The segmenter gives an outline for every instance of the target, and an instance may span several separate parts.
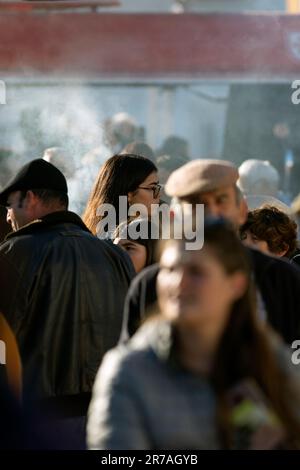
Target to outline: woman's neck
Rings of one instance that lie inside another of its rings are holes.
[[[195,328],[195,326],[181,326],[176,329],[177,333],[176,333],[178,344],[178,348],[180,360],[184,367],[195,373],[209,375],[212,368],[215,355],[222,331],[217,331],[215,327],[213,328]]]

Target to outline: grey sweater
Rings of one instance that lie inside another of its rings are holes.
[[[121,345],[107,353],[97,375],[94,387],[92,400],[90,405],[87,431],[88,447],[92,449],[126,449],[130,450],[147,449],[219,449],[221,445],[218,436],[216,422],[216,397],[206,377],[197,376],[183,369],[171,357],[171,325],[154,321],[144,325],[126,345]],[[300,389],[299,370],[296,375],[293,374],[292,382],[296,381],[299,392],[298,397],[298,410],[300,403]],[[291,375],[286,366],[292,356],[288,354],[284,359],[287,376]]]

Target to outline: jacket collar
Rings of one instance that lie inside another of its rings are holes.
[[[11,239],[11,238],[23,235],[28,234],[34,233],[47,227],[53,226],[66,223],[70,224],[74,224],[78,226],[83,230],[87,232],[91,233],[82,220],[78,215],[72,212],[68,211],[57,211],[42,217],[31,222],[22,227],[18,230],[14,232],[10,232],[6,237],[5,240]]]
[[[176,335],[174,326],[169,322],[160,318],[156,318],[148,321],[140,328],[130,341],[133,346],[139,348],[148,345],[161,362],[166,362],[175,367],[179,367],[179,363],[176,351]]]

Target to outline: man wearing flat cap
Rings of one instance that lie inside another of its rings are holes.
[[[237,170],[231,162],[213,159],[207,160],[193,160],[171,174],[166,184],[165,189],[166,194],[172,197],[175,204],[182,204],[184,209],[187,202],[194,209],[197,204],[204,204],[205,215],[227,218],[238,229],[245,221],[247,217],[247,206],[243,196],[236,184],[239,176]],[[261,302],[260,308],[261,312],[288,344],[299,337],[300,331],[299,303],[300,281],[300,271],[289,263],[280,259],[267,256],[254,249],[248,249],[252,260],[254,274],[258,289],[258,298]],[[133,281],[128,292],[125,303],[122,336],[125,339],[133,334],[149,308],[156,302],[156,279],[158,272],[158,265],[154,265],[141,272]]]
[[[236,185],[239,176],[236,168],[229,162],[221,160],[204,160],[194,160],[181,167],[172,173],[167,182],[165,188],[166,193],[173,198],[173,201],[183,203],[189,203],[194,206],[196,204],[204,204],[205,213],[216,217],[220,216],[228,218],[237,228],[245,222],[247,215],[247,207]]]
[[[123,302],[129,283],[135,273],[126,253],[117,247],[93,236],[78,216],[67,210],[68,204],[67,184],[64,176],[56,167],[42,159],[36,159],[23,166],[16,176],[0,193],[0,203],[7,207],[7,219],[13,230],[0,246],[0,310],[6,318],[16,336],[22,360],[25,397],[29,394],[34,395],[40,406],[53,414],[54,418],[60,419],[61,426],[69,426],[65,433],[75,438],[70,448],[82,448],[84,444],[85,427],[84,420],[95,375],[104,353],[116,344],[121,330]]]

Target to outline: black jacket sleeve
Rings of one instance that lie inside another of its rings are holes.
[[[124,306],[122,331],[120,341],[121,342],[125,341],[134,334],[140,325],[141,321],[146,315],[148,310],[155,305],[157,300],[156,281],[159,268],[158,264],[154,264],[143,270],[134,278],[131,284],[126,297]]]
[[[256,282],[259,288],[263,298],[267,312],[268,320],[271,325],[282,337],[288,343],[292,343],[293,340],[300,338],[300,272],[299,268],[285,260],[265,255],[258,251],[258,250],[250,250],[252,258]]]

